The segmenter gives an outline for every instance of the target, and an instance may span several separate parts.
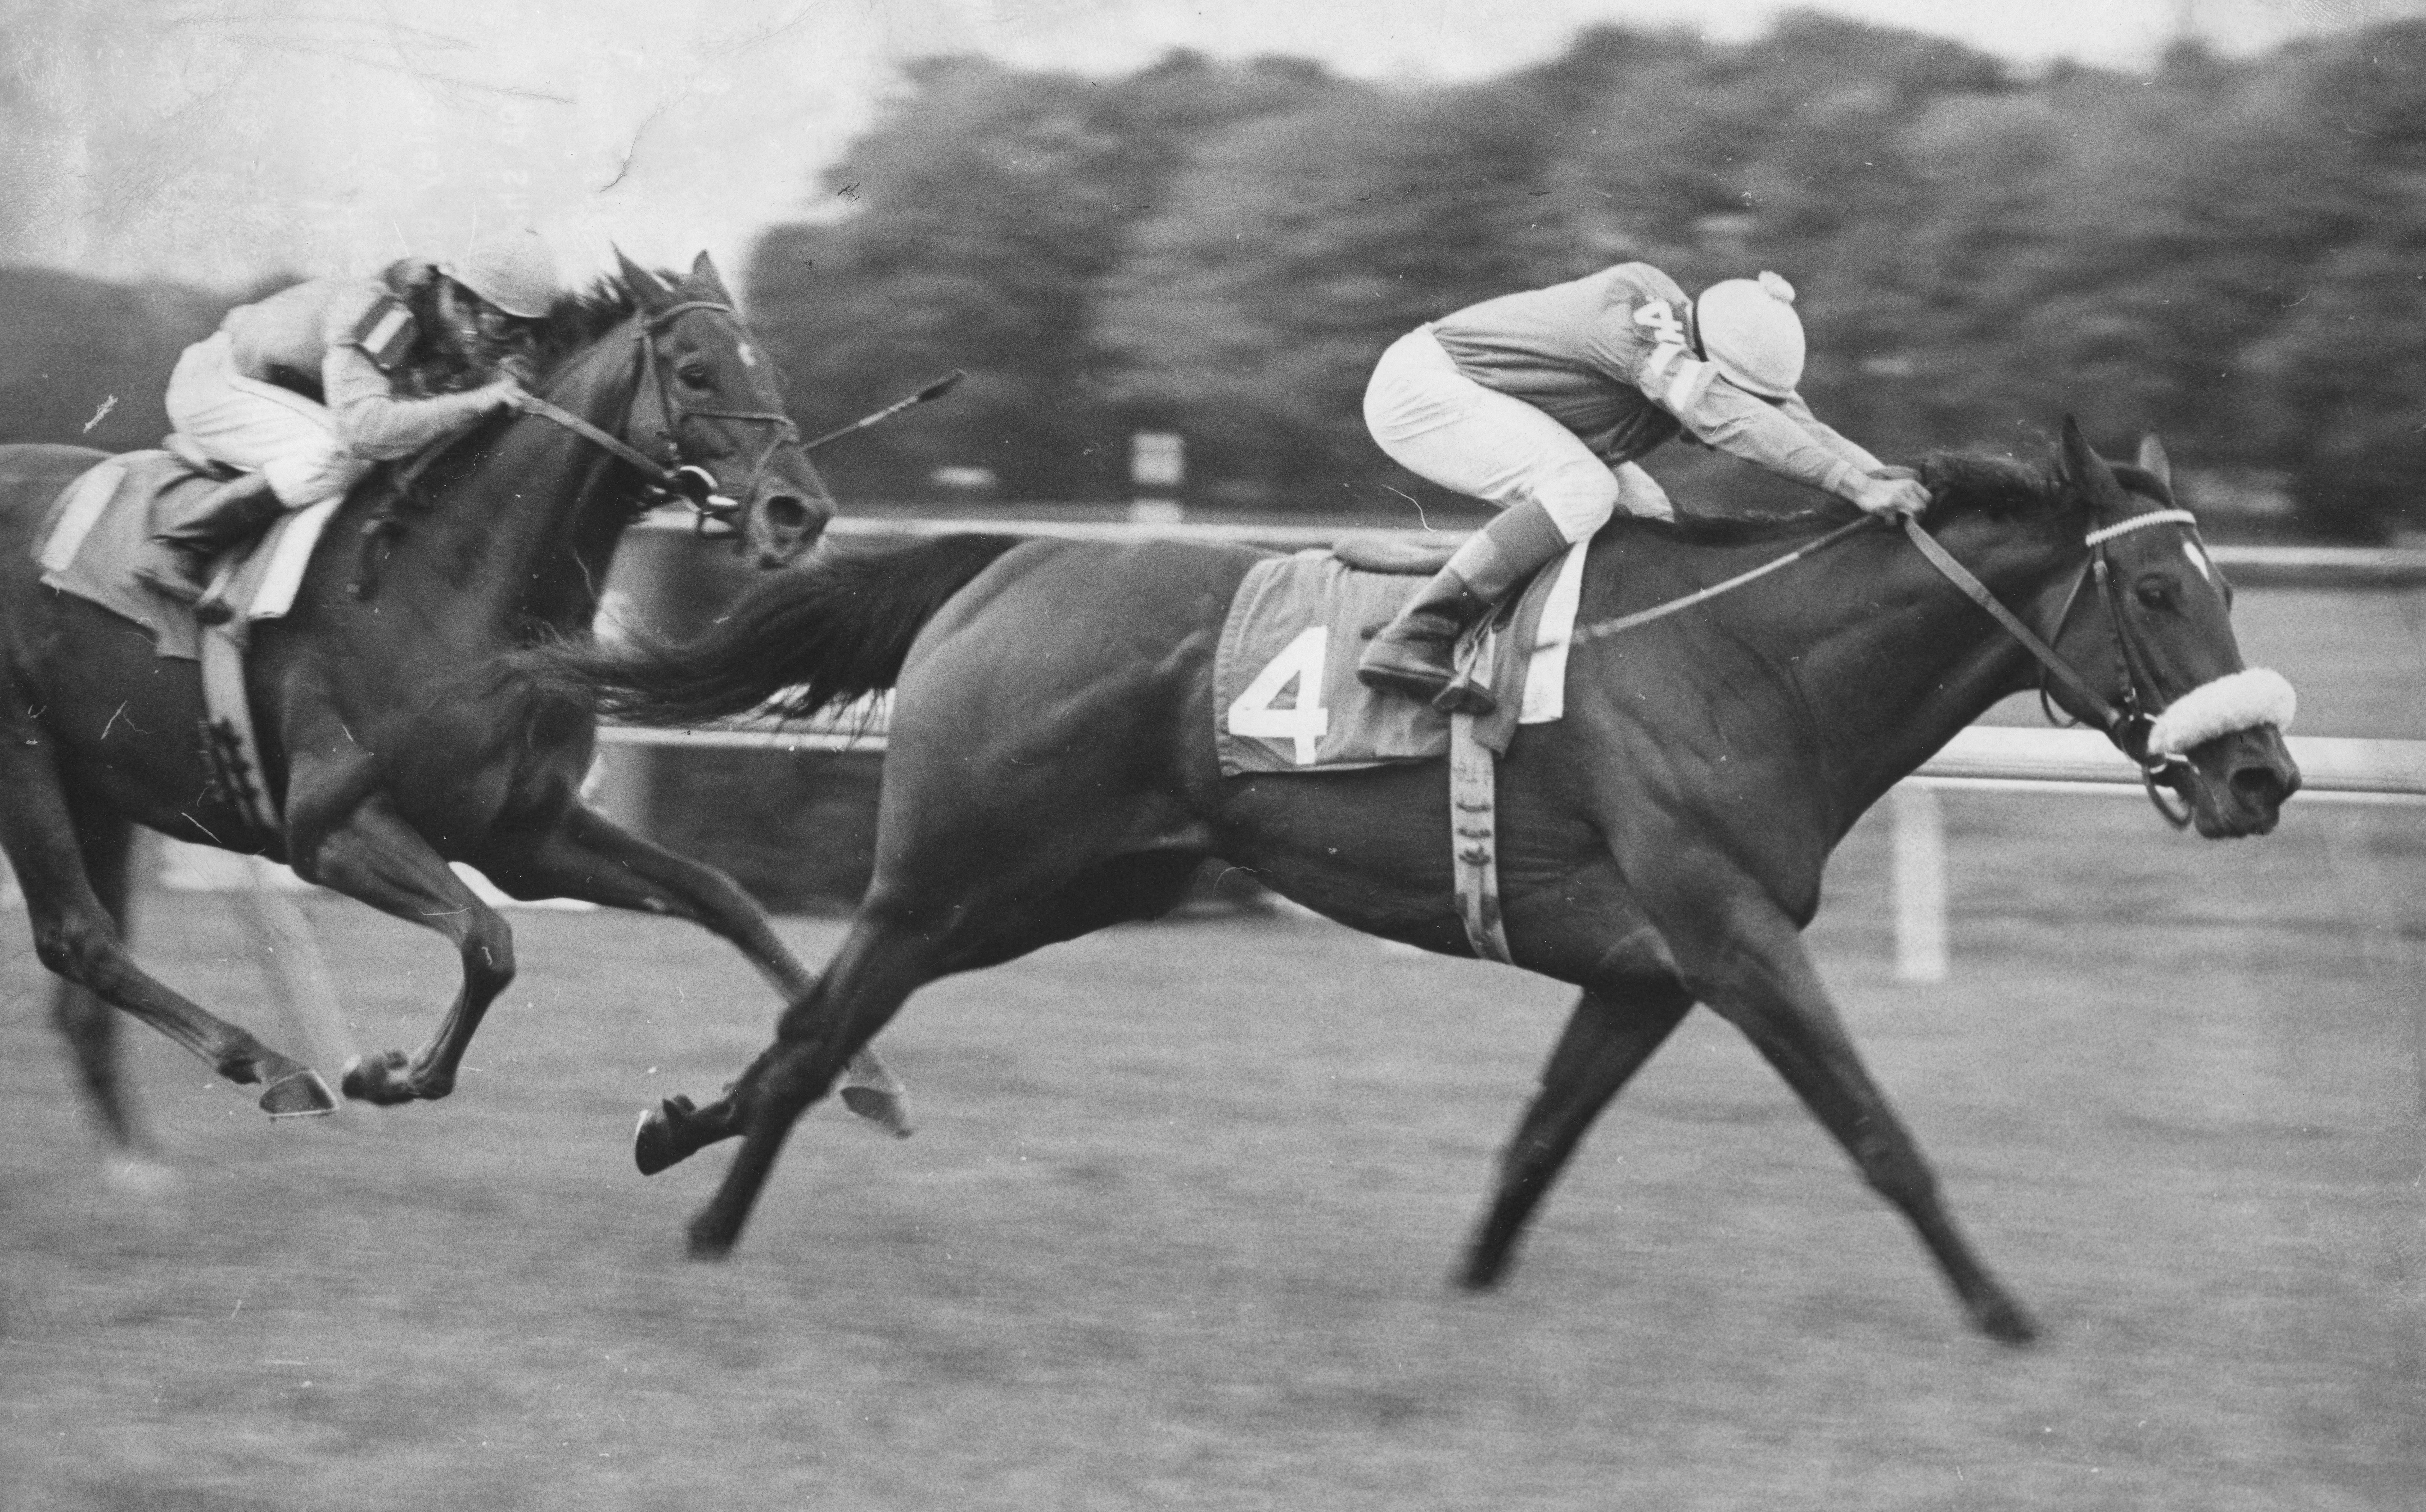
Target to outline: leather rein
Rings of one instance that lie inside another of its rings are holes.
[[[2178,753],[2151,753],[2147,743],[2159,711],[2150,709],[2142,689],[2155,684],[2147,655],[2131,635],[2107,547],[2115,537],[2145,527],[2172,523],[2195,530],[2195,519],[2188,510],[2153,510],[2090,532],[2084,539],[2092,554],[2072,585],[2050,637],[2043,638],[1909,515],[1900,517],[1902,531],[1931,565],[1990,616],[2041,665],[2040,697],[2053,718],[2049,684],[2062,687],[2140,771],[2150,800],[2174,828],[2186,828],[2192,818],[2188,809],[2169,806],[2159,786],[2189,763]],[[2106,604],[2125,676],[2121,706],[2102,695],[2054,649],[2086,583],[2094,579]],[[1571,645],[1612,635],[1708,601],[1817,553],[1877,523],[1879,517],[1865,515],[1760,566],[1722,582],[1646,609],[1577,628],[1569,638]]]
[[[639,322],[636,329],[644,385],[655,410],[654,424],[646,432],[639,422],[639,399],[637,394],[625,426],[635,436],[631,442],[537,395],[523,394],[513,402],[519,412],[542,417],[594,444],[640,472],[647,484],[637,513],[677,500],[693,509],[696,530],[706,535],[711,525],[733,528],[744,507],[739,501],[716,491],[716,478],[706,468],[683,460],[682,426],[695,420],[727,420],[770,426],[768,442],[754,461],[744,489],[752,488],[778,448],[800,438],[794,421],[779,411],[687,409],[673,401],[655,342],[655,335],[683,314],[699,309],[734,315],[732,307],[720,301],[693,298],[672,304]],[[662,462],[638,443],[643,440],[652,450],[661,445],[666,458]]]

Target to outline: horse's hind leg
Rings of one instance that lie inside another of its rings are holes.
[[[914,989],[944,973],[946,957],[941,928],[929,928],[870,898],[813,992],[784,1012],[775,1040],[747,1070],[719,1109],[722,1127],[743,1134],[742,1145],[710,1201],[687,1227],[688,1247],[694,1258],[721,1259],[735,1245],[793,1123],[825,1092],[848,1057],[876,1035]]]
[[[85,988],[63,979],[57,983],[51,1011],[52,1021],[69,1047],[87,1104],[111,1144],[125,1156],[152,1156],[152,1142],[136,1113],[123,1062],[117,1011]],[[77,814],[80,853],[93,892],[123,940],[128,932],[132,824],[119,817],[85,812]]]
[[[4,716],[23,706],[12,694],[0,703],[0,843],[20,879],[40,960],[57,975],[152,1025],[237,1084],[267,1083],[260,1105],[274,1116],[327,1113],[335,1102],[313,1069],[271,1050],[250,1033],[215,1017],[136,966],[86,864],[83,841],[53,762],[48,738],[35,723]]]
[[[1691,1006],[1690,995],[1672,978],[1585,989],[1544,1070],[1541,1087],[1502,1154],[1496,1191],[1470,1243],[1461,1283],[1474,1291],[1494,1287],[1504,1278],[1526,1225],[1598,1115],[1665,1040]]]
[[[618,908],[687,919],[709,929],[738,947],[789,1005],[801,1001],[814,987],[816,978],[776,934],[764,910],[725,873],[656,846],[584,806],[574,806],[556,828],[515,846],[493,862],[484,857],[483,868],[501,888],[519,897],[569,896]],[[872,1051],[855,1053],[846,1071],[842,1099],[851,1111],[904,1137],[911,1132],[905,1094]]]
[[[699,1258],[720,1258],[735,1245],[792,1123],[827,1089],[843,1059],[879,1032],[915,989],[946,973],[981,969],[1118,922],[1158,916],[1179,902],[1204,856],[1202,850],[1184,841],[1108,856],[1073,876],[1049,862],[1022,866],[1015,876],[978,887],[962,874],[914,907],[879,879],[856,915],[849,934],[810,997],[784,1013],[776,1038],[715,1108],[701,1110],[686,1133],[702,1144],[735,1132],[744,1143],[709,1204],[689,1225],[690,1250]]]

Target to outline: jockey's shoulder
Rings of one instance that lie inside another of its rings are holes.
[[[231,327],[260,324],[287,324],[302,321],[325,326],[353,322],[380,300],[395,298],[381,281],[356,276],[339,275],[310,279],[286,286],[231,311],[226,322]]]
[[[1612,265],[1602,273],[1611,303],[1639,304],[1646,300],[1662,300],[1680,307],[1690,302],[1681,285],[1663,270],[1647,262],[1632,261]]]

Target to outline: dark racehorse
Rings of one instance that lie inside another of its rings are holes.
[[[1221,776],[1213,741],[1212,665],[1226,608],[1255,552],[1173,541],[1107,544],[948,536],[885,555],[833,557],[755,587],[720,626],[692,645],[540,653],[626,715],[679,722],[750,708],[780,687],[801,712],[885,684],[897,687],[873,884],[814,994],[785,1011],[771,1045],[713,1105],[673,1100],[643,1120],[636,1154],[649,1171],[736,1134],[744,1144],[689,1235],[694,1254],[720,1256],[735,1243],[792,1122],[920,985],[1172,907],[1200,861],[1216,855],[1342,924],[1450,955],[1468,954],[1453,887],[1445,762],[1334,774]],[[2002,696],[2032,685],[2033,657],[1890,525],[1830,513],[1769,524],[1616,523],[1591,548],[1562,721],[1521,729],[1500,769],[1501,895],[1515,962],[1584,989],[1504,1160],[1464,1271],[1470,1286],[1497,1281],[1522,1228],[1592,1120],[1698,1001],[1736,1023],[1915,1227],[1979,1328],[2008,1342],[2030,1336],[2030,1320],[1958,1234],[1922,1155],[1865,1069],[1798,936],[1817,909],[1824,861],[1863,811]],[[2150,714],[2224,703],[2208,689],[2280,680],[2241,669],[2224,594],[2152,449],[2141,467],[2111,467],[2069,422],[2054,466],[1952,456],[1924,469],[1941,543],[2055,648],[2057,701],[2144,748]],[[2266,832],[2299,779],[2276,727],[2251,720],[2200,734],[2182,761],[2149,760],[2209,837]],[[1836,539],[1789,569],[1621,635],[1593,629],[1750,569],[1832,529]]]
[[[317,1073],[173,992],[132,962],[121,941],[131,827],[288,861],[302,876],[445,935],[460,951],[464,982],[440,1031],[415,1056],[393,1053],[348,1068],[347,1093],[382,1103],[445,1096],[484,1010],[515,974],[509,928],[448,866],[467,861],[516,897],[561,895],[693,920],[734,941],[790,1002],[807,993],[814,979],[730,878],[624,832],[576,798],[595,740],[588,707],[498,671],[499,652],[589,627],[617,540],[661,483],[705,509],[735,515],[746,549],[764,566],[788,561],[818,539],[832,508],[715,270],[704,255],[685,279],[663,278],[623,262],[622,277],[558,303],[543,327],[544,396],[558,412],[504,415],[439,456],[419,480],[397,534],[364,537],[379,491],[362,488],[330,522],[289,616],[255,625],[247,680],[269,793],[283,795],[283,824],[256,825],[212,777],[198,734],[204,708],[195,663],[161,660],[141,627],[39,584],[33,543],[48,504],[101,455],[65,446],[0,446],[0,843],[22,882],[40,961],[73,986],[58,1011],[105,1121],[122,1142],[136,1138],[101,1002],[154,1025],[237,1084],[267,1083],[260,1104],[275,1115],[324,1111],[334,1103]],[[877,1086],[861,1110],[898,1118]]]

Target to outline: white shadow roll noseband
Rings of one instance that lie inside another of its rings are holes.
[[[2296,692],[2287,679],[2270,668],[2251,668],[2231,673],[2196,687],[2171,703],[2157,717],[2148,734],[2147,748],[2152,755],[2177,756],[2219,736],[2270,725],[2281,731],[2289,729],[2296,712]]]

